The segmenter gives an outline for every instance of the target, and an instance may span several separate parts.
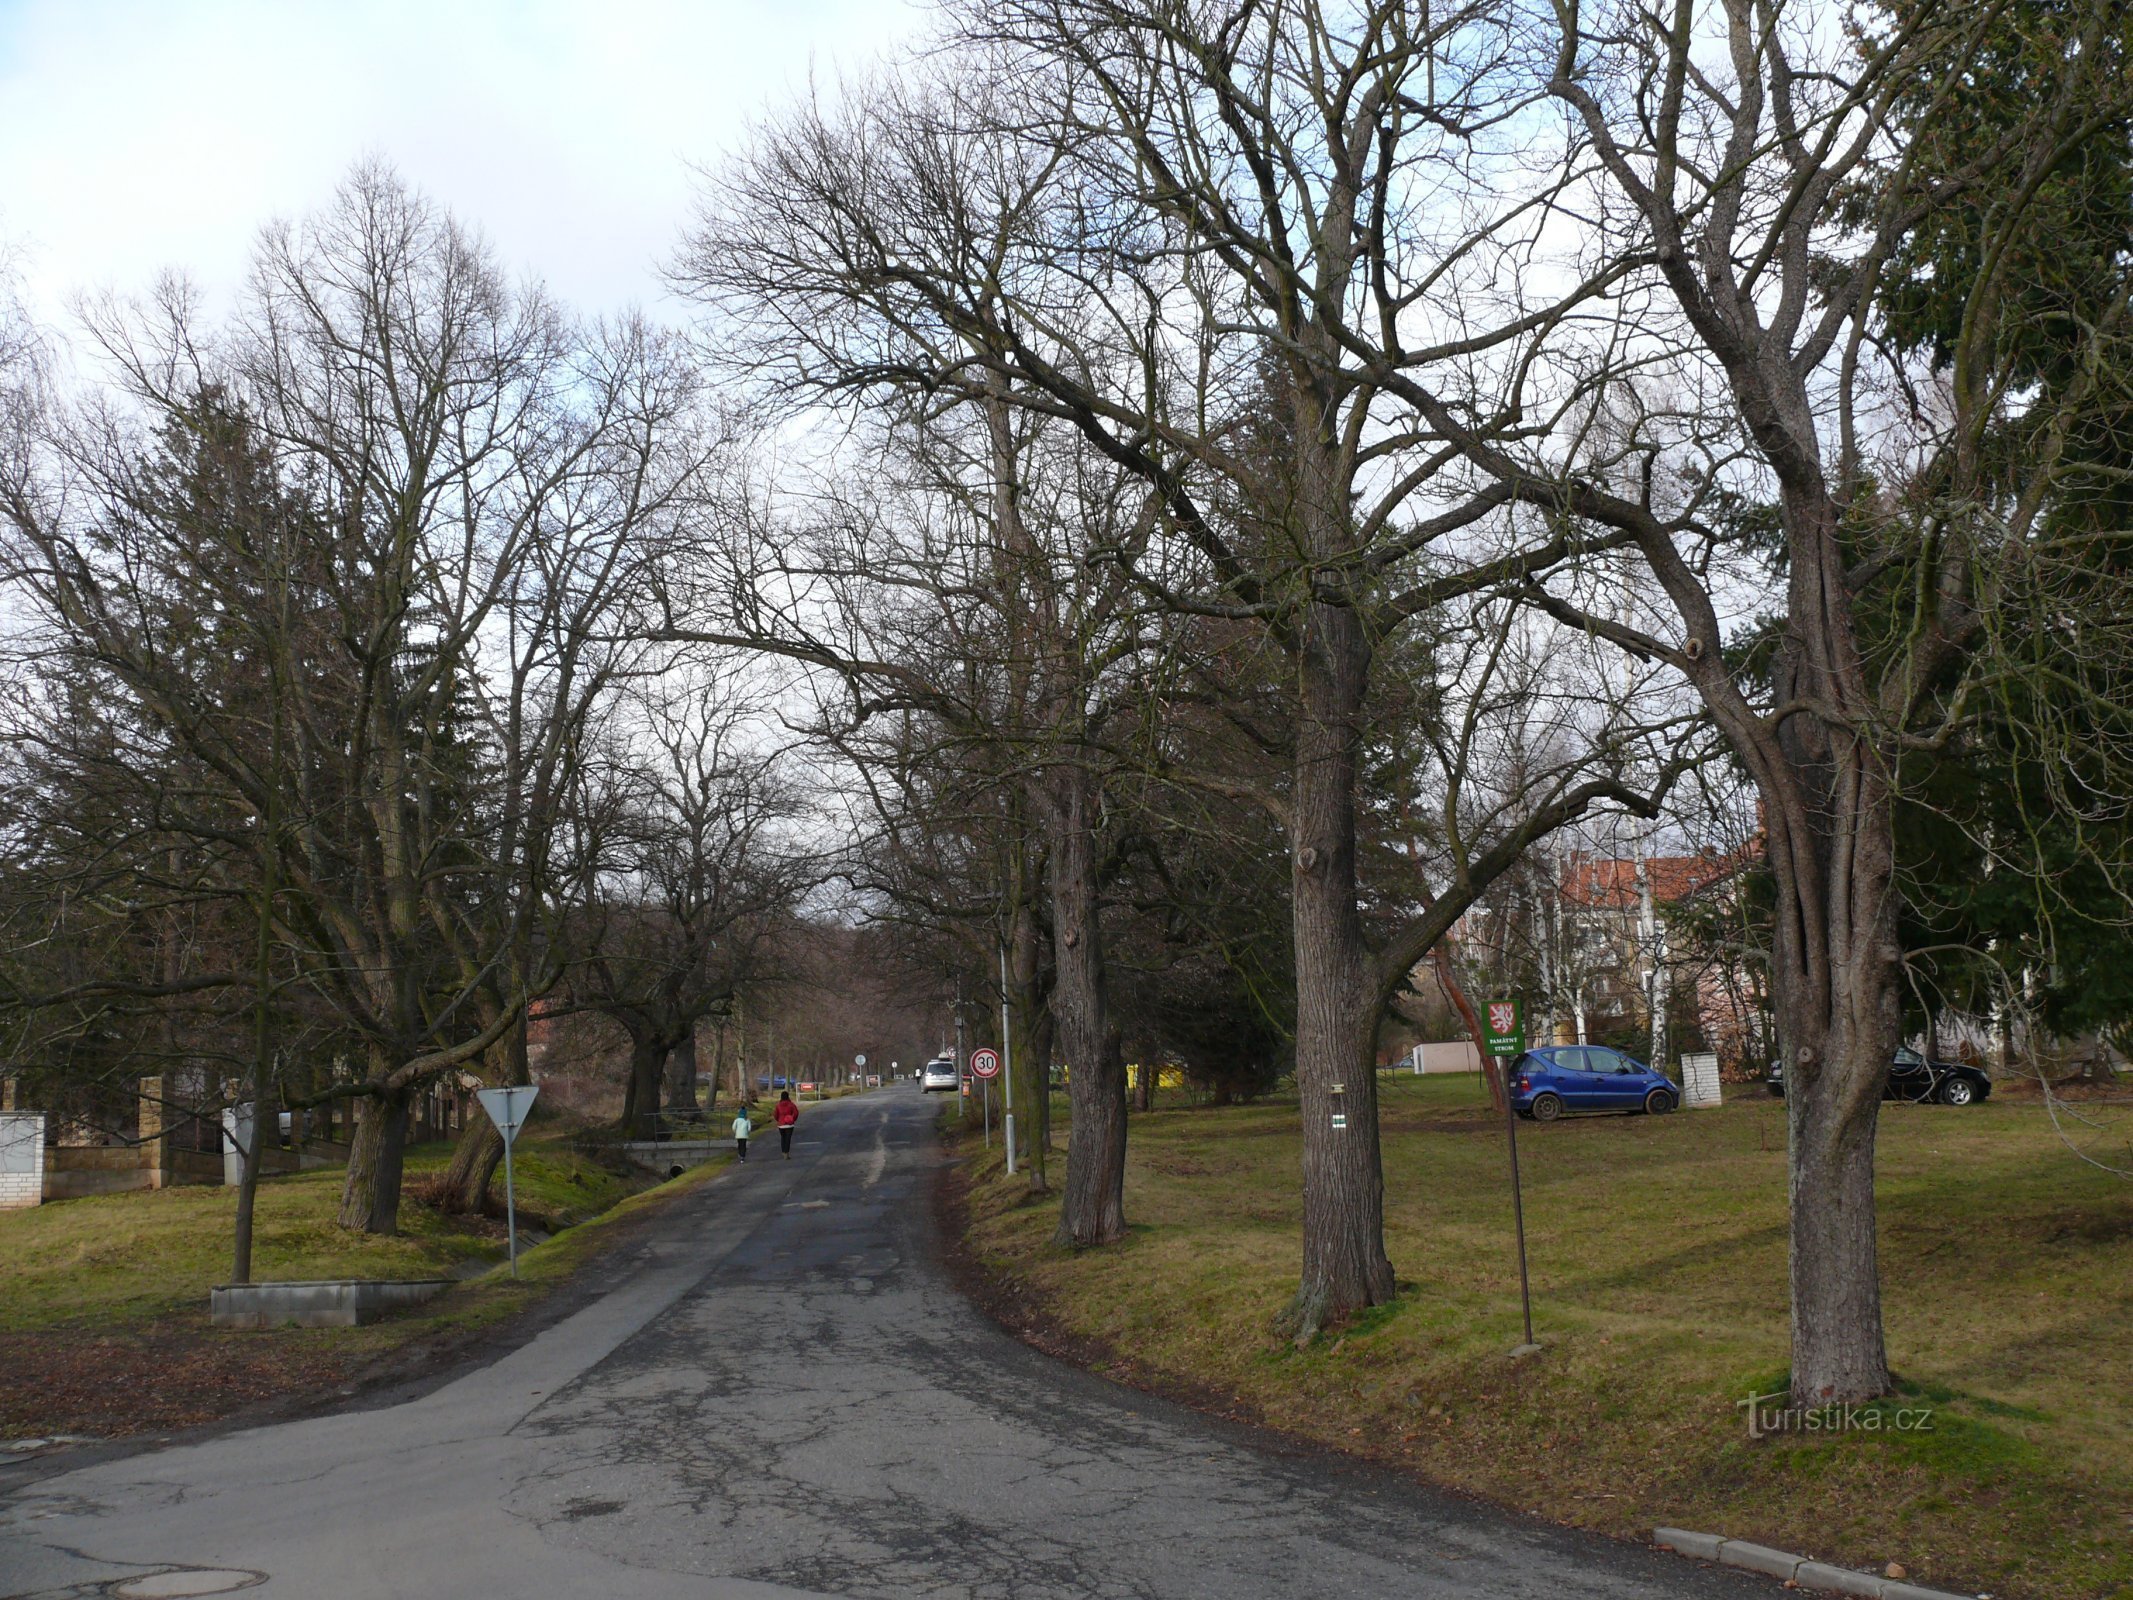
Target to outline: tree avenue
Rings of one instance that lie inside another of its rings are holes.
[[[182,281],[84,313],[85,375],[60,380],[53,335],[0,315],[0,495],[9,669],[0,861],[0,1043],[82,1117],[108,1116],[152,1060],[217,1081],[227,1104],[356,1107],[341,1223],[392,1232],[411,1105],[447,1075],[530,1082],[536,1025],[604,1042],[609,1118],[644,1139],[775,1058],[777,1025],[839,1063],[866,1050],[791,1002],[863,950],[925,1042],[1007,1045],[1026,1177],[1075,1249],[1126,1239],[1127,1135],[1165,1068],[1223,1100],[1293,1081],[1301,1127],[1301,1272],[1273,1324],[1300,1342],[1399,1293],[1385,1234],[1376,1073],[1419,990],[1471,1018],[1454,959],[1617,830],[1682,851],[1712,845],[1737,896],[1681,914],[1768,1003],[1786,1091],[1793,1397],[1812,1405],[1889,1391],[1875,1208],[1875,1133],[1892,1054],[1957,1010],[2123,1033],[2133,631],[2124,510],[2133,127],[2126,8],[2108,0],[1377,3],[1320,8],[1159,0],[943,0],[926,44],[872,75],[773,106],[738,153],[706,169],[667,274],[690,326],[585,322],[503,271],[472,230],[370,163],[310,219],[265,230],[233,316],[211,320]],[[466,1128],[441,1203],[480,1207],[501,1145]],[[1654,967],[1651,1036],[1663,1054],[1669,1004]],[[255,1140],[235,1253],[247,1273]]]

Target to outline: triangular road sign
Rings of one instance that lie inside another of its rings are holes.
[[[531,1107],[539,1091],[538,1084],[498,1088],[484,1088],[477,1091],[478,1098],[507,1144],[511,1143],[529,1115]]]

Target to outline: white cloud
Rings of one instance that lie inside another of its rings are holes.
[[[184,267],[217,297],[236,284],[258,225],[317,205],[358,154],[376,153],[493,238],[510,266],[542,275],[561,296],[591,310],[659,297],[656,268],[687,213],[690,162],[713,160],[765,105],[841,68],[861,67],[924,20],[906,0],[426,0],[279,0],[0,0],[0,237],[22,245],[32,299],[48,314],[76,289],[141,289],[164,267]]]

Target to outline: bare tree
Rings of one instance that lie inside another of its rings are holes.
[[[1985,445],[2022,397],[1995,312],[2048,178],[2124,122],[2120,7],[1894,6],[1855,32],[1834,6],[1742,0],[1700,5],[1558,4],[1546,21],[1546,91],[1570,112],[1593,160],[1576,271],[1612,275],[1621,287],[1609,339],[1598,347],[1567,338],[1534,365],[1533,394],[1607,395],[1575,415],[1613,421],[1524,440],[1486,439],[1445,410],[1431,411],[1504,489],[1629,540],[1664,597],[1645,617],[1622,617],[1556,590],[1540,600],[1559,618],[1684,675],[1757,785],[1777,901],[1771,965],[1791,1121],[1793,1392],[1802,1403],[1870,1397],[1889,1387],[1875,1249],[1874,1147],[1878,1102],[1902,1020],[1902,975],[1892,803],[1898,754],[1938,747],[1964,724],[1982,687],[2017,669],[1996,620],[2062,556],[2045,520],[2069,435],[2098,392],[2093,376],[2060,390],[2013,457]],[[1974,233],[1979,268],[1957,293],[1968,309],[1939,378],[1888,340],[1877,300],[1899,250],[1940,217]],[[1961,86],[1998,29],[2048,32],[2039,57],[2053,64],[2010,121],[1980,121]],[[1726,618],[1776,571],[1783,607],[1768,678],[1727,650]],[[2096,363],[2123,340],[2129,279],[2105,297],[2079,342]]]
[[[839,507],[826,522],[864,531],[802,572],[785,565],[746,580],[740,633],[835,668],[855,684],[852,706],[922,710],[960,741],[991,745],[999,778],[1019,790],[1042,848],[1003,866],[999,937],[1024,1018],[1036,1016],[1036,900],[1021,887],[1040,854],[1053,965],[1047,1008],[1069,1070],[1073,1126],[1059,1236],[1085,1246],[1123,1237],[1124,1073],[1106,999],[1098,837],[1104,775],[1115,763],[1103,733],[1126,681],[1117,666],[1147,645],[1135,587],[1095,555],[1132,532],[1143,499],[1111,463],[1010,393],[1006,299],[988,272],[1017,248],[1025,210],[1044,191],[1049,156],[1019,139],[979,89],[963,105],[883,82],[841,120],[805,105],[765,132],[738,171],[710,188],[678,276],[723,312],[731,355],[786,396],[817,404],[887,406],[871,418],[868,460],[883,460],[907,494]],[[956,321],[897,293],[878,265],[902,254],[969,292],[969,314]],[[844,583],[835,625],[866,648],[844,648],[805,615],[826,587]],[[1030,1047],[1015,1052],[1024,1105],[1043,1100],[1043,1062]],[[882,633],[911,627],[899,612],[920,597],[921,648],[882,648]],[[912,520],[902,537],[880,526],[892,506]],[[1041,1142],[1031,1181],[1042,1184]]]
[[[1446,227],[1412,203],[1416,189],[1459,184],[1484,160],[1511,162],[1509,126],[1536,91],[1511,71],[1509,38],[1489,7],[1457,7],[1418,31],[1399,7],[1345,16],[1068,2],[971,10],[950,87],[897,113],[921,133],[834,134],[787,174],[809,204],[785,218],[790,286],[861,295],[889,339],[808,345],[850,355],[854,383],[914,382],[980,406],[992,397],[1068,424],[1141,490],[1138,512],[1098,554],[1163,610],[1255,626],[1286,656],[1293,693],[1288,767],[1269,803],[1291,838],[1305,1155],[1305,1270],[1289,1321],[1303,1335],[1330,1316],[1389,1297],[1370,1047],[1387,999],[1476,891],[1548,829],[1601,801],[1648,806],[1620,740],[1498,832],[1449,829],[1458,845],[1427,909],[1373,941],[1362,913],[1356,854],[1359,768],[1374,661],[1389,639],[1463,597],[1482,596],[1614,537],[1508,516],[1517,496],[1468,466],[1440,424],[1393,391],[1384,368],[1439,376],[1469,426],[1516,427],[1518,354],[1533,334],[1605,285],[1575,281],[1548,295],[1525,290],[1520,261],[1547,217],[1546,198],[1482,196]],[[974,141],[1021,180],[982,252],[908,223],[956,191]],[[1440,342],[1390,356],[1393,330],[1441,307]]]
[[[572,1001],[619,1021],[632,1042],[623,1118],[634,1137],[652,1137],[670,1062],[677,1053],[693,1050],[697,1024],[716,1012],[729,1012],[736,996],[762,973],[765,954],[807,883],[813,862],[792,832],[801,808],[775,748],[765,748],[761,719],[732,670],[699,672],[674,665],[633,688],[619,737],[623,742],[607,781],[615,786],[608,846],[588,865],[565,992]]]
[[[673,480],[665,435],[686,404],[686,386],[641,329],[588,338],[534,290],[513,291],[477,239],[381,169],[364,167],[317,218],[265,231],[236,326],[211,336],[182,286],[169,285],[147,311],[104,307],[90,324],[127,404],[152,417],[178,417],[200,392],[226,392],[270,447],[281,478],[309,509],[290,548],[247,539],[244,527],[183,522],[147,476],[125,412],[86,407],[15,464],[0,492],[25,558],[17,576],[59,647],[94,663],[251,818],[274,862],[278,935],[363,1046],[362,1072],[337,1090],[360,1108],[340,1219],[352,1229],[395,1230],[409,1101],[431,1077],[496,1046],[546,979],[528,963],[554,910],[541,867],[588,714],[628,653],[608,615],[628,574],[632,534],[656,520]],[[156,586],[174,568],[251,610],[276,584],[295,595],[273,647],[282,662],[272,739],[231,718],[187,670],[185,618]]]

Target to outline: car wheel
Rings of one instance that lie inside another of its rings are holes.
[[[1970,1104],[1975,1098],[1974,1086],[1964,1078],[1953,1077],[1942,1088],[1941,1097],[1946,1104],[1959,1107]]]
[[[1672,1111],[1676,1103],[1675,1098],[1671,1092],[1663,1089],[1654,1089],[1645,1096],[1644,1109],[1647,1114],[1662,1115]]]
[[[1544,1122],[1550,1122],[1557,1119],[1561,1114],[1563,1106],[1559,1097],[1551,1093],[1545,1093],[1536,1097],[1532,1102],[1529,1113],[1533,1120]]]

